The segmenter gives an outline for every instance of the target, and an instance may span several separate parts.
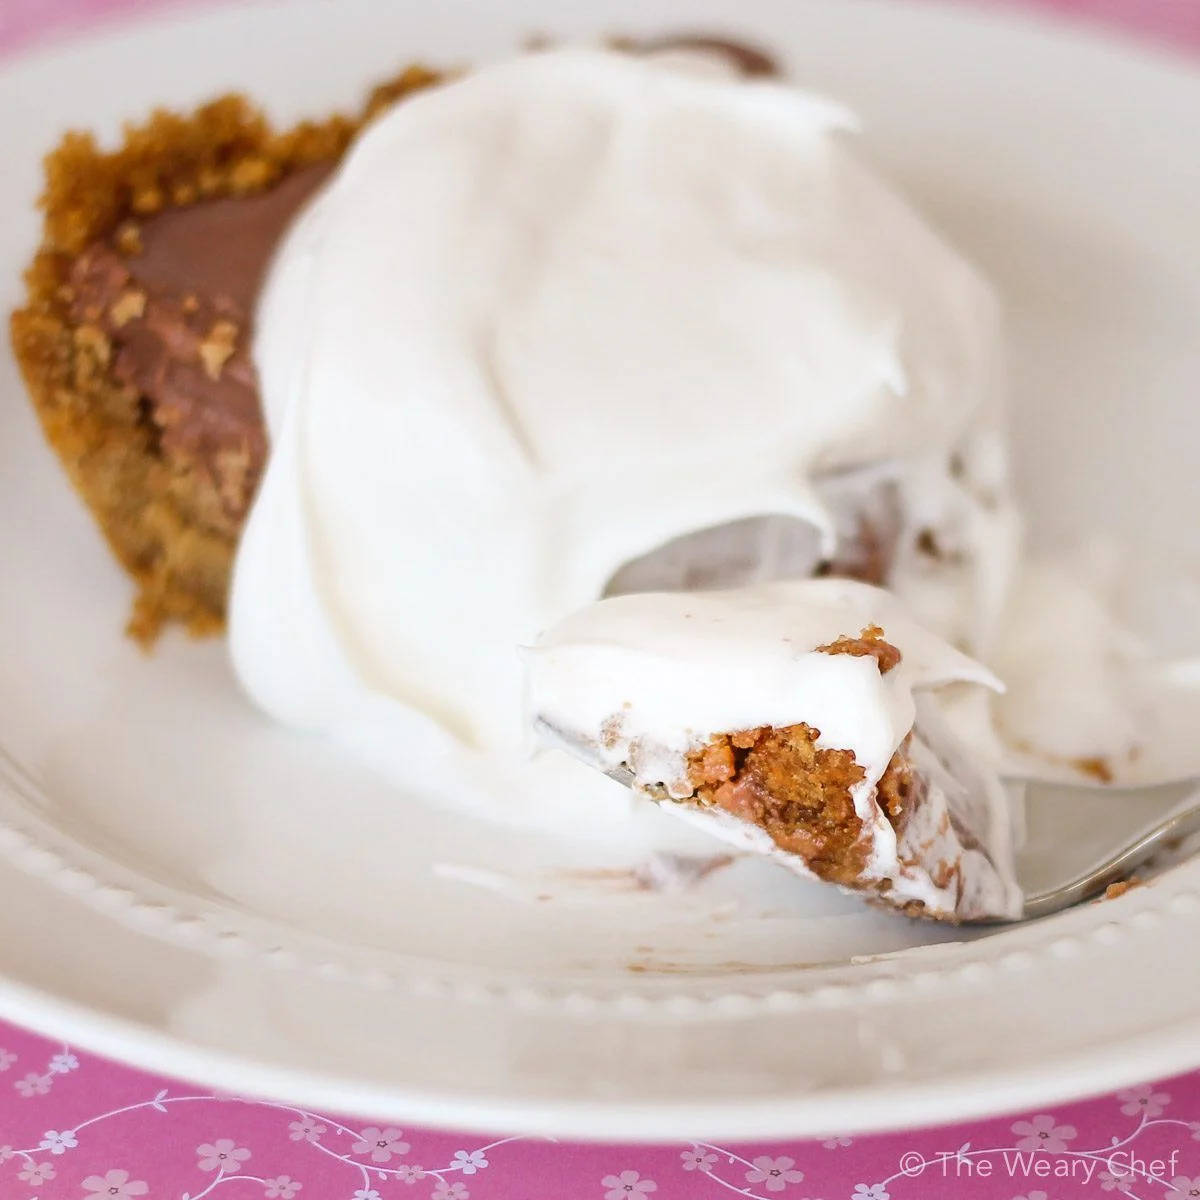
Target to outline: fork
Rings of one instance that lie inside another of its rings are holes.
[[[1103,894],[1110,885],[1122,881],[1161,852],[1172,849],[1200,829],[1200,778],[1186,777],[1138,787],[1120,787],[1097,783],[1067,783],[1030,779],[1009,779],[1025,787],[1026,835],[1016,855],[1016,877],[1024,900],[1022,914],[1015,918],[988,917],[963,920],[963,925],[1009,925],[1047,917]],[[635,776],[627,767],[602,764],[590,743],[535,717],[538,732],[570,754],[624,786],[634,788]],[[666,799],[650,793],[650,800]]]
[[[1137,787],[1024,780],[1025,790],[1026,836],[1016,855],[1016,875],[1025,903],[1018,923],[1045,917],[1095,898],[1164,851],[1171,851],[1200,829],[1200,778],[1183,778]],[[973,922],[979,924],[1012,924],[1012,920],[990,919]]]

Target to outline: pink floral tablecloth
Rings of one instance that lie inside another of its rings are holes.
[[[1088,1102],[919,1133],[759,1145],[587,1146],[527,1138],[494,1139],[465,1132],[448,1134],[339,1118],[278,1104],[237,1099],[124,1067],[0,1023],[0,1200],[135,1200],[195,1200],[215,1194],[224,1200],[696,1200],[736,1195],[754,1200],[1057,1200],[1102,1196],[1165,1200],[1200,1197],[1200,1072],[1133,1088]],[[62,33],[186,0],[0,0],[0,52],[12,53]],[[1200,51],[1200,0],[1018,0],[1116,26],[1145,37]]]
[[[1136,1087],[1093,1101],[918,1133],[751,1145],[719,1145],[697,1142],[661,1147],[564,1144],[533,1138],[494,1138],[343,1119],[280,1104],[237,1099],[119,1066],[11,1027],[0,1027],[0,1196],[5,1200],[199,1199],[216,1193],[216,1200],[717,1200],[732,1195],[758,1200],[1059,1200],[1110,1195],[1113,1200],[1177,1200],[1200,1196],[1200,1073]]]

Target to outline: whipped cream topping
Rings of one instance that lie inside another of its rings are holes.
[[[629,595],[605,600],[565,617],[525,653],[528,713],[535,725],[551,731],[548,744],[573,749],[605,770],[625,765],[648,795],[663,789],[675,800],[691,796],[687,757],[716,736],[766,726],[806,724],[819,732],[816,748],[850,750],[865,776],[851,791],[869,850],[861,881],[865,888],[886,880],[888,903],[922,902],[927,913],[960,918],[1018,915],[1022,902],[1014,877],[1012,807],[997,778],[951,734],[927,694],[947,685],[1002,690],[992,673],[912,621],[894,595],[852,581],[825,579],[771,584],[716,592]],[[799,873],[809,873],[802,859],[779,849],[765,831],[722,810],[666,801],[663,808],[740,848],[770,855]],[[876,800],[877,787],[894,755],[911,734],[910,753],[924,792],[898,833]],[[874,624],[903,657],[883,674],[874,658],[822,650],[843,637],[854,638]]]
[[[270,461],[238,553],[230,612],[232,658],[247,692],[282,722],[350,741],[370,757],[431,758],[461,747],[507,753],[521,741],[519,644],[599,596],[623,565],[692,532],[762,515],[808,522],[831,551],[837,525],[820,481],[887,463],[910,531],[936,524],[948,547],[941,561],[900,563],[896,575],[914,597],[928,592],[931,625],[971,647],[1007,559],[1008,529],[997,435],[996,306],[987,286],[846,144],[853,117],[832,102],[783,85],[609,53],[566,50],[527,56],[415,96],[372,125],[285,241],[261,303],[255,352],[271,446]]]

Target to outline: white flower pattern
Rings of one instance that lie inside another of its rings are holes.
[[[50,1076],[42,1076],[35,1073],[29,1073],[23,1078],[14,1082],[14,1088],[23,1098],[30,1098],[36,1095],[41,1096],[50,1092],[51,1082]]]
[[[709,1172],[718,1160],[716,1155],[696,1147],[686,1150],[680,1154],[682,1166],[685,1171],[696,1171]]]
[[[600,1183],[606,1189],[603,1200],[636,1200],[657,1191],[657,1185],[653,1180],[641,1178],[640,1173],[634,1170],[623,1170],[619,1174],[605,1176]]]
[[[431,1194],[431,1200],[469,1200],[469,1191],[463,1183],[439,1181]]]
[[[322,1135],[328,1132],[327,1126],[318,1122],[312,1116],[306,1116],[301,1119],[291,1122],[288,1127],[290,1140],[295,1141],[317,1142]]]
[[[780,1157],[760,1156],[753,1159],[751,1169],[744,1174],[745,1182],[753,1184],[762,1183],[767,1191],[783,1191],[789,1184],[801,1182],[804,1178],[803,1172],[795,1169],[795,1160],[790,1157]]]
[[[54,1155],[62,1155],[68,1150],[78,1147],[78,1142],[74,1132],[69,1130],[60,1132],[55,1130],[47,1130],[37,1148],[47,1150]]]
[[[1078,1135],[1074,1126],[1060,1125],[1052,1115],[1042,1114],[1033,1117],[1029,1120],[1015,1122],[1011,1127],[1012,1132],[1020,1136],[1021,1140],[1016,1145],[1017,1151],[1044,1151],[1048,1153],[1062,1153],[1069,1149],[1068,1143]]]
[[[134,1200],[134,1198],[147,1195],[149,1191],[149,1185],[144,1181],[131,1179],[128,1171],[121,1169],[113,1169],[106,1172],[103,1176],[95,1175],[85,1178],[82,1183],[84,1190],[95,1194],[96,1200],[103,1197],[113,1200]]]
[[[1166,1194],[1165,1200],[1194,1200],[1200,1196],[1200,1176],[1193,1177],[1177,1176],[1169,1181],[1169,1190]]]
[[[1122,1102],[1120,1111],[1123,1115],[1132,1116],[1145,1115],[1148,1120],[1162,1115],[1171,1099],[1169,1094],[1156,1091],[1154,1085],[1147,1084],[1118,1091],[1115,1097]]]
[[[198,1159],[197,1168],[204,1171],[217,1171],[221,1173],[234,1173],[241,1169],[241,1165],[251,1157],[251,1150],[240,1147],[231,1139],[224,1138],[209,1144],[203,1144],[196,1149]]]
[[[487,1168],[489,1164],[484,1151],[467,1151],[459,1150],[454,1153],[452,1162],[451,1169],[457,1168],[465,1175],[472,1175]]]
[[[48,1072],[52,1074],[65,1074],[77,1069],[79,1065],[78,1059],[74,1054],[65,1051],[53,1056],[50,1060],[48,1066]]]
[[[264,1195],[267,1200],[293,1200],[302,1188],[302,1183],[294,1180],[288,1175],[283,1175],[264,1181]]]
[[[18,1060],[18,1055],[0,1047],[0,1072],[7,1072]]]
[[[381,1128],[372,1126],[363,1129],[359,1135],[358,1139],[350,1148],[355,1155],[369,1155],[374,1163],[388,1163],[394,1157],[401,1157],[410,1150],[409,1144],[402,1140],[402,1131],[394,1127]]]
[[[56,1168],[50,1162],[37,1163],[30,1161],[23,1169],[18,1172],[18,1178],[33,1186],[38,1186],[56,1177],[57,1173]]]

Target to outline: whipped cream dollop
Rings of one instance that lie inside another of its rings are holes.
[[[261,303],[255,351],[271,448],[268,467],[238,551],[230,610],[232,658],[249,696],[281,722],[333,736],[410,771],[416,758],[463,750],[507,753],[522,743],[520,644],[602,594],[624,565],[690,533],[761,516],[809,524],[828,554],[839,527],[825,484],[858,471],[877,473],[896,491],[909,545],[925,525],[939,528],[939,554],[901,559],[894,576],[942,634],[974,647],[1007,567],[1010,523],[998,434],[997,309],[988,286],[847,144],[855,120],[838,104],[780,83],[612,53],[562,49],[491,66],[406,100],[370,127],[283,243]]]
[[[628,768],[640,789],[657,796],[664,809],[743,849],[769,854],[799,873],[809,873],[803,857],[779,849],[765,829],[721,808],[683,803],[696,789],[689,775],[689,757],[720,735],[803,723],[817,732],[816,749],[850,750],[864,777],[850,790],[867,855],[857,886],[871,891],[883,883],[889,904],[919,902],[927,914],[958,918],[1019,915],[1022,903],[1014,872],[1013,807],[983,754],[957,740],[930,701],[945,686],[1000,691],[1002,686],[990,672],[914,622],[894,595],[852,581],[821,578],[710,592],[629,595],[603,600],[554,624],[526,654],[528,715],[552,746],[569,749],[602,769]],[[901,822],[891,822],[877,799],[877,787],[901,747],[920,778]],[[832,652],[840,639],[855,639],[872,626],[901,657],[885,670],[871,654]]]

